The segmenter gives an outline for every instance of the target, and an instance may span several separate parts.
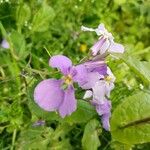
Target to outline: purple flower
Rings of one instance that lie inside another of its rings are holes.
[[[1,45],[3,48],[8,49],[10,48],[9,43],[4,39],[3,38]]]
[[[37,85],[34,92],[34,99],[37,104],[42,108],[47,111],[58,111],[60,115],[60,116],[64,118],[67,115],[69,115],[76,110],[77,104],[75,97],[75,93],[73,85],[73,82],[82,82],[82,81],[86,75],[86,70],[84,66],[83,65],[73,66],[71,60],[65,56],[59,55],[52,57],[49,62],[49,65],[54,68],[57,68],[62,72],[63,76],[62,78],[58,80],[54,79],[50,79],[44,80]]]
[[[92,97],[91,103],[95,106],[97,113],[101,116],[102,120],[102,122],[104,129],[109,130],[110,128],[109,119],[111,115],[111,111],[110,113],[111,107],[111,102],[105,98],[110,96],[111,89],[112,90],[114,88],[114,84],[115,78],[110,69],[107,66],[107,74],[100,79],[100,80],[96,82],[94,86],[93,85],[92,90],[87,90],[83,98],[86,99],[86,98],[90,98]]]
[[[81,30],[86,31],[97,32],[95,33],[99,36],[99,40],[91,47],[92,55],[95,56],[99,54],[101,55],[109,53],[122,53],[124,52],[124,48],[121,44],[114,42],[114,38],[111,33],[108,32],[105,28],[104,24],[100,24],[96,29],[84,27],[85,26],[81,26]]]
[[[32,126],[34,127],[38,126],[42,126],[45,125],[45,120],[39,120],[35,122],[35,124],[34,122]]]
[[[86,89],[90,89],[94,86],[96,82],[100,80],[102,78],[107,74],[107,66],[103,60],[98,60],[100,61],[90,61],[86,62],[83,64],[85,67],[87,71],[86,76],[82,82],[80,83],[79,84],[81,88]]]

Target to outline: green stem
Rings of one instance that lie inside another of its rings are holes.
[[[10,150],[13,150],[14,149],[15,141],[16,137],[17,129],[14,129],[12,140],[12,145]]]

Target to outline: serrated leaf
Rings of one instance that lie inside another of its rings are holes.
[[[100,129],[100,122],[98,120],[94,119],[90,121],[86,124],[83,137],[82,140],[82,146],[84,150],[97,150],[100,145],[100,143],[98,129]]]
[[[144,81],[142,82],[146,82],[144,83],[148,85],[150,84],[150,63],[148,62],[140,61],[133,57],[123,57],[122,60],[133,70],[136,74],[137,75]]]
[[[55,15],[53,8],[49,6],[45,3],[44,2],[42,6],[39,10],[35,15],[32,22],[32,31],[35,32],[43,32],[47,30],[51,21],[52,21]]]
[[[129,145],[150,142],[150,94],[141,92],[137,94],[129,97],[124,100],[114,111],[112,115],[111,122],[111,131],[113,139],[122,143],[129,144]]]

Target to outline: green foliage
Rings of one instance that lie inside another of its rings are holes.
[[[101,131],[100,125],[98,120],[94,119],[92,120],[90,120],[86,125],[84,130],[84,134],[82,139],[82,143],[83,149],[88,150],[92,150],[90,149],[96,150],[98,150],[96,149],[100,146],[99,135]]]
[[[133,57],[123,57],[124,62],[134,71],[137,76],[141,77],[141,78],[146,85],[149,85],[150,83],[150,62],[142,61],[140,61]]]
[[[111,121],[111,131],[113,140],[115,140],[129,145],[143,143],[150,142],[150,118],[150,94],[145,93],[141,92],[141,93],[136,94],[125,99],[123,103],[122,103],[114,110]]]
[[[150,145],[144,142],[149,142],[149,132],[150,130],[149,121],[143,119],[150,117],[149,101],[150,97],[148,93],[150,85],[150,49],[149,45],[150,5],[149,1],[137,0],[133,0],[129,1],[125,0],[75,0],[71,1],[61,0],[37,0],[20,0],[16,1],[12,0],[2,0],[0,3],[0,40],[5,39],[9,42],[10,48],[6,50],[0,46],[0,134],[0,149],[20,149],[24,150],[29,149],[55,149],[60,150],[83,149],[126,150],[132,149],[139,150],[148,150]],[[124,44],[126,53],[122,56],[116,56],[120,60],[108,57],[108,63],[116,77],[115,89],[111,92],[112,110],[111,129],[110,133],[104,131],[100,125],[101,123],[96,112],[89,102],[81,100],[84,94],[81,90],[76,90],[76,94],[78,105],[78,109],[72,115],[62,119],[57,112],[47,112],[38,107],[33,100],[33,95],[34,85],[44,79],[51,78],[60,78],[58,72],[51,69],[48,64],[49,57],[58,54],[63,54],[71,58],[74,64],[79,63],[80,59],[86,56],[88,50],[97,39],[95,34],[88,33],[83,33],[79,30],[81,25],[92,27],[96,27],[100,23],[104,23],[106,27],[112,32],[116,42]],[[37,127],[32,125],[39,120],[45,120],[45,125]],[[84,43],[86,48],[84,52],[82,49]]]
[[[52,8],[45,3],[44,2],[41,8],[40,8],[33,18],[32,25],[32,32],[42,32],[47,30],[49,26],[49,25],[52,21],[55,15],[53,8]]]
[[[25,3],[21,4],[20,4],[17,9],[16,14],[17,25],[19,30],[23,27],[21,26],[24,26],[29,20],[31,16],[31,11],[29,6]]]

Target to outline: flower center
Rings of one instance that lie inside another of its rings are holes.
[[[65,76],[63,78],[64,82],[68,85],[72,84],[72,76],[70,75]]]
[[[106,82],[110,83],[112,81],[112,77],[110,76],[105,76],[105,78],[104,78]]]

